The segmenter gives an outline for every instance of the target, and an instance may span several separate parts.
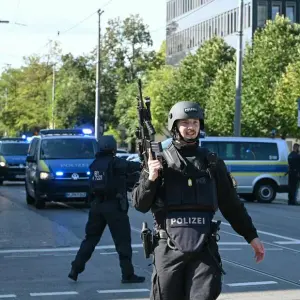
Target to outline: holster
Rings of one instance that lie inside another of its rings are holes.
[[[142,226],[141,236],[144,252],[145,258],[149,258],[151,256],[149,255],[153,253],[153,237],[152,232],[148,227],[146,222],[143,222],[143,228]]]

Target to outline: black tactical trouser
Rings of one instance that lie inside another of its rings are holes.
[[[152,286],[150,298],[152,300],[213,300],[217,299],[221,292],[222,284],[222,276],[221,271],[217,264],[217,262],[221,263],[218,247],[215,241],[210,241],[210,252],[206,246],[201,253],[185,254],[177,250],[170,249],[165,239],[160,239],[154,251],[154,262],[152,280]],[[215,259],[211,256],[214,255]]]
[[[297,193],[299,185],[299,180],[298,173],[296,172],[290,172],[288,178],[289,193],[288,194],[288,203],[291,204],[295,204],[297,201]]]
[[[93,252],[100,239],[107,224],[108,226],[115,244],[116,250],[118,252],[122,276],[125,277],[133,275],[134,273],[132,262],[131,233],[129,218],[126,211],[122,211],[120,210],[118,201],[111,201],[99,202],[95,199],[91,204],[88,220],[85,231],[86,235],[82,243],[74,261],[72,263],[72,267],[79,273],[84,271],[86,262],[90,259]]]

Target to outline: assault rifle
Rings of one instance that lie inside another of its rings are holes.
[[[138,106],[137,104],[137,109],[139,120],[139,126],[136,130],[136,136],[139,141],[138,146],[139,151],[139,155],[144,167],[147,167],[148,158],[149,152],[150,148],[153,159],[158,159],[158,157],[162,151],[162,146],[160,142],[155,142],[155,136],[156,132],[152,124],[152,120],[150,106],[151,102],[150,97],[146,97],[143,100],[142,89],[142,84],[140,78],[138,81],[138,86],[139,96],[137,96]],[[144,103],[145,100],[145,105]]]

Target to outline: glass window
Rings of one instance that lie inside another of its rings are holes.
[[[290,21],[294,23],[295,21],[296,23],[296,3],[292,2],[287,2],[286,5],[286,15],[290,20]]]
[[[89,139],[84,139],[78,138],[74,139],[70,138],[58,138],[52,139],[43,140],[41,146],[41,159],[92,159],[95,157],[96,149],[96,141]]]
[[[257,21],[257,26],[259,27],[263,27],[265,25],[266,21],[268,18],[268,6],[266,1],[260,1],[258,2]]]
[[[252,7],[251,8],[251,3],[249,3],[248,10],[248,18],[247,16],[248,20],[248,27],[251,27],[252,19],[251,11]]]
[[[274,20],[275,19],[277,14],[282,14],[281,5],[281,3],[279,2],[272,2],[272,20]]]
[[[6,156],[26,156],[28,152],[29,144],[30,143],[3,143],[0,150],[1,155]]]
[[[236,32],[237,30],[237,21],[238,23],[237,18],[237,10],[234,10],[234,15],[233,28],[233,32]]]
[[[241,161],[242,160],[278,160],[279,158],[278,152],[277,145],[276,143],[266,143],[252,142],[246,143],[248,142],[242,142],[244,143],[239,143],[240,149],[239,148],[240,153],[239,153]]]
[[[33,138],[29,146],[28,154],[31,156],[34,156],[35,154],[36,148],[39,141],[39,139],[37,138]]]
[[[207,148],[211,151],[217,153],[219,157],[225,160],[257,160],[259,161],[264,160],[271,161],[278,160],[279,158],[277,144],[275,143],[248,142],[211,142],[201,141],[201,145]]]
[[[248,26],[247,27],[248,23],[248,8],[249,4],[246,4],[244,7],[244,12],[243,10],[244,16],[244,21],[243,19],[244,25],[243,23],[243,28],[247,28]]]

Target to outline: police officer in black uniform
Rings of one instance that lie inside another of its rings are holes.
[[[297,191],[299,187],[300,173],[300,161],[299,146],[298,142],[293,145],[293,151],[289,154],[288,159],[289,168],[288,177],[288,184],[289,188],[288,199],[288,204],[291,205],[297,205]]]
[[[199,140],[200,130],[204,129],[203,113],[198,104],[186,101],[176,103],[171,109],[168,116],[168,128],[173,137],[172,143],[163,152],[163,163],[158,159],[153,159],[149,151],[148,169],[143,169],[139,182],[133,189],[133,205],[139,211],[146,213],[151,209],[155,220],[153,243],[153,270],[151,300],[181,300],[185,299],[200,300],[215,300],[221,292],[223,270],[217,244],[217,232],[219,223],[212,220],[218,208],[237,233],[244,237],[246,241],[250,243],[255,252],[257,263],[264,258],[264,248],[258,237],[257,233],[251,219],[236,193],[224,162],[206,149],[199,147]]]
[[[118,253],[122,275],[122,283],[139,283],[144,282],[145,278],[135,275],[132,263],[131,232],[130,224],[128,214],[128,203],[127,196],[128,182],[135,182],[136,172],[140,171],[140,163],[130,162],[115,156],[117,145],[113,136],[102,136],[98,142],[99,150],[96,155],[96,158],[90,167],[91,176],[90,181],[90,192],[92,199],[88,220],[85,231],[86,235],[82,243],[74,261],[72,263],[72,269],[68,276],[75,281],[77,281],[78,274],[84,271],[86,262],[89,260],[96,246],[100,240],[106,225],[108,225],[114,241],[116,249]]]

